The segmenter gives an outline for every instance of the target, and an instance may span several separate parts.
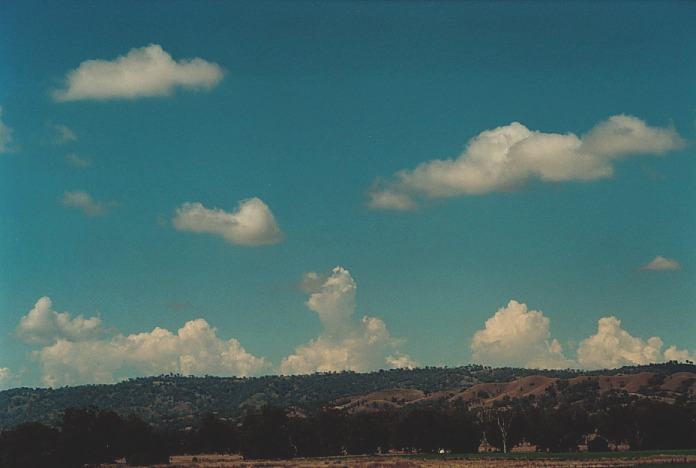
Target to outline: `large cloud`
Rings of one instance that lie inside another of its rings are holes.
[[[308,307],[317,314],[324,328],[323,333],[308,343],[297,348],[293,354],[283,359],[279,369],[282,374],[294,374],[342,370],[365,371],[388,367],[413,367],[417,364],[408,356],[398,352],[397,348],[402,341],[390,336],[385,323],[379,318],[365,316],[359,321],[354,319],[356,284],[349,271],[341,267],[336,267],[326,276],[310,273],[304,277],[303,287],[310,294],[306,303]]]
[[[267,367],[265,360],[248,353],[235,338],[226,340],[218,337],[216,329],[200,318],[186,322],[176,333],[157,327],[151,331],[126,335],[104,328],[99,317],[84,318],[80,315],[73,317],[67,312],[60,313],[53,310],[51,298],[41,297],[30,311],[21,319],[17,329],[17,336],[27,343],[45,345],[34,353],[41,365],[44,384],[51,386],[113,382],[116,378],[137,375],[149,375],[173,372],[188,375],[247,375],[254,374]]]
[[[0,153],[5,153],[10,152],[14,150],[14,145],[13,130],[6,126],[2,120],[2,107],[0,107]]]
[[[86,318],[81,315],[73,317],[67,312],[56,312],[49,297],[44,296],[40,298],[29,312],[21,318],[16,332],[18,337],[27,343],[38,344],[52,343],[59,339],[67,339],[73,341],[79,341],[91,339],[97,337],[103,333],[102,323],[100,317],[92,317]]]
[[[581,341],[578,347],[575,360],[566,357],[558,340],[550,338],[550,320],[540,311],[529,310],[525,304],[511,300],[506,307],[500,309],[485,322],[485,327],[474,334],[470,345],[473,359],[477,363],[495,366],[516,366],[532,368],[568,368],[577,367],[589,369],[614,368],[629,365],[639,365],[662,362],[670,360],[683,361],[696,359],[691,352],[672,346],[662,351],[663,341],[658,337],[652,337],[646,340],[633,336],[621,327],[621,321],[613,316],[599,318],[597,333]]]
[[[126,335],[118,334],[108,339],[76,342],[62,339],[36,352],[42,367],[44,384],[52,386],[87,383],[106,383],[114,381],[118,372],[121,376],[150,375],[173,372],[188,375],[232,375],[245,376],[257,373],[266,366],[264,359],[254,356],[246,351],[236,339],[224,340],[218,337],[215,329],[202,319],[196,319],[185,323],[176,333],[158,327],[149,332]]]
[[[66,207],[77,209],[83,212],[85,215],[94,217],[103,215],[106,211],[106,204],[96,200],[87,192],[80,190],[76,190],[74,191],[66,191],[61,200],[61,204]]]
[[[483,364],[495,366],[518,366],[534,368],[562,368],[573,367],[573,362],[564,356],[561,344],[555,339],[550,339],[550,321],[542,312],[528,309],[526,304],[511,300],[506,307],[499,309],[493,316],[486,320],[484,329],[476,331],[472,339],[471,348],[474,361]]]
[[[176,87],[195,89],[206,89],[214,86],[223,78],[223,71],[219,65],[197,58],[175,61],[160,45],[152,44],[145,47],[132,49],[124,56],[120,56],[113,60],[88,60],[81,63],[78,67],[67,74],[64,88],[54,91],[53,96],[56,101],[69,101],[91,99],[102,100],[124,98],[133,98],[170,95]]]
[[[177,230],[212,234],[222,237],[229,243],[248,246],[276,244],[282,240],[283,236],[269,207],[259,198],[254,197],[240,202],[236,211],[230,213],[218,208],[208,209],[200,203],[184,203],[178,208],[172,221],[174,226]]]
[[[622,328],[620,320],[614,316],[602,317],[598,322],[597,333],[583,340],[579,345],[577,353],[578,364],[586,368],[614,368],[626,365],[637,365],[674,360],[682,361],[691,358],[690,352],[683,350],[679,350],[675,346],[671,346],[662,353],[663,340],[658,337],[651,337],[646,340],[633,336]]]
[[[635,117],[624,115],[615,115],[597,125],[585,135],[546,133],[531,130],[517,122],[483,132],[470,140],[464,152],[455,159],[433,160],[422,163],[415,168],[402,170],[396,173],[391,181],[376,184],[370,192],[369,206],[376,209],[405,210],[416,208],[418,199],[432,199],[510,190],[518,187],[534,179],[549,182],[559,182],[577,180],[593,180],[612,176],[615,162],[623,157],[642,154],[661,154],[681,147],[685,143],[673,128],[648,127],[645,122]]]

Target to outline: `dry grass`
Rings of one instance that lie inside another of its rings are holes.
[[[424,459],[396,456],[355,456],[284,460],[244,460],[238,455],[211,455],[185,455],[172,457],[170,465],[161,465],[161,467],[180,468],[255,468],[287,467],[294,468],[346,468],[350,467],[367,468],[457,467],[468,467],[481,468],[494,467],[517,468],[542,467],[548,468],[559,467],[632,467],[644,465],[669,465],[696,466],[696,455],[654,455],[642,457],[633,457],[628,455],[624,458],[561,459],[543,458],[536,459],[492,458],[479,457],[475,458],[432,458]]]

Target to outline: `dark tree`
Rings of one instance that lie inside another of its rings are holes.
[[[289,420],[283,408],[264,407],[260,411],[250,413],[244,418],[241,428],[241,454],[247,459],[258,459],[262,458],[277,459],[290,458],[295,455],[290,436]]]
[[[239,449],[239,433],[235,424],[231,422],[221,420],[211,413],[207,413],[201,420],[196,436],[195,448],[197,453],[236,453]]]

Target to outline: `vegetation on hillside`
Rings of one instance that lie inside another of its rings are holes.
[[[238,418],[251,410],[270,405],[283,408],[294,407],[304,411],[310,411],[347,397],[388,389],[417,389],[427,394],[450,391],[456,393],[481,383],[508,382],[518,378],[536,375],[565,379],[581,376],[602,376],[648,372],[655,373],[653,385],[647,385],[642,393],[649,396],[664,377],[677,372],[696,372],[696,365],[671,362],[646,366],[625,367],[617,370],[584,372],[573,370],[549,370],[545,371],[513,368],[492,368],[474,365],[454,368],[429,367],[411,370],[405,369],[386,370],[368,373],[341,372],[294,376],[270,376],[251,378],[219,377],[188,377],[173,375],[132,379],[113,385],[87,385],[54,389],[40,388],[19,388],[0,392],[0,428],[9,428],[25,422],[36,421],[55,426],[60,423],[63,412],[69,408],[90,407],[111,410],[124,417],[135,413],[146,422],[160,428],[179,429],[196,425],[201,415],[211,413],[223,418]],[[579,398],[585,398],[585,388],[574,388]]]

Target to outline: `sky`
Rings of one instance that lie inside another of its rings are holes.
[[[696,158],[696,55],[695,4],[686,2],[217,2],[209,1],[43,2],[3,2],[0,13],[0,388],[114,382],[129,377],[174,372],[186,375],[262,375],[476,363],[541,368],[606,368],[671,360],[693,360],[696,355]]]

